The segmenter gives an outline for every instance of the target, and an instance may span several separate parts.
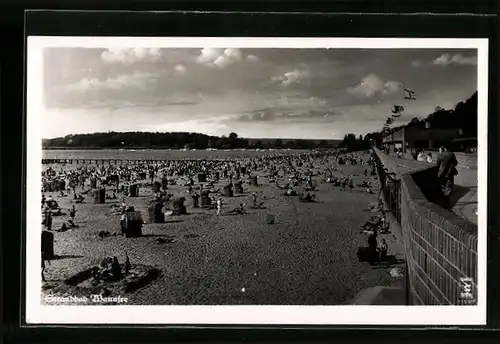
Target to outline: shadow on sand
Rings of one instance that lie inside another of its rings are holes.
[[[389,255],[382,261],[377,262],[373,265],[373,269],[391,268],[401,264],[405,262],[405,260],[403,259],[397,259],[395,255]]]
[[[51,260],[60,260],[65,259],[78,258],[82,258],[85,256],[77,255],[55,255],[53,259]]]
[[[181,223],[185,221],[183,220],[169,220],[171,221],[167,221],[163,222],[163,224],[176,223]]]
[[[449,201],[449,207],[450,209],[454,207],[462,197],[466,195],[469,192],[470,188],[458,185],[454,185]]]
[[[142,234],[142,237],[148,237],[161,238],[165,238],[169,239],[173,237],[172,235],[162,234]]]

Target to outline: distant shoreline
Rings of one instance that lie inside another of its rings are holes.
[[[139,150],[147,149],[156,150],[163,150],[168,149],[175,150],[179,150],[182,148],[162,147],[42,147],[42,150],[120,150],[118,149],[128,150],[132,149]]]
[[[182,148],[162,147],[43,147],[42,150],[182,150]],[[272,148],[259,148],[262,150],[272,149],[277,150],[308,150],[303,148],[276,148],[270,147]],[[238,148],[231,149],[226,148],[222,148],[218,151],[230,150],[244,150]],[[245,150],[257,150],[254,148],[246,148]],[[336,149],[333,147],[331,148],[319,148],[322,149]],[[195,149],[202,151],[206,149],[199,149]],[[187,150],[191,151],[192,149]]]
[[[42,150],[169,150],[167,149],[174,150],[180,150],[183,148],[161,147],[156,146],[154,147],[136,147],[130,146],[132,147],[43,147]],[[199,149],[202,150],[204,149]]]

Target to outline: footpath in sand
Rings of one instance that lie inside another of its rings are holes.
[[[370,206],[377,202],[378,187],[373,189],[374,194],[367,194],[365,189],[356,187],[352,193],[322,182],[317,178],[319,191],[315,192],[318,203],[300,203],[297,197],[285,197],[282,190],[269,184],[265,176],[260,176],[258,188],[245,184],[245,193],[231,198],[224,198],[224,210],[232,209],[241,203],[251,204],[251,192],[257,192],[259,200],[264,201],[266,209],[249,209],[246,215],[216,215],[214,210],[192,208],[191,199],[187,197],[188,215],[170,217],[165,224],[144,224],[142,238],[126,238],[122,236],[97,237],[99,230],[118,232],[120,215],[114,214],[112,206],[120,204],[121,200],[106,200],[106,204],[93,204],[88,196],[84,204],[78,204],[75,221],[80,228],[55,233],[55,255],[60,256],[48,265],[45,275],[48,281],[43,285],[42,297],[54,292],[53,287],[79,271],[97,264],[106,256],[115,256],[122,261],[126,251],[132,264],[142,264],[157,267],[161,275],[148,285],[127,296],[129,304],[158,305],[229,305],[325,305],[348,304],[363,289],[378,286],[390,286],[401,283],[402,278],[392,278],[387,267],[373,267],[366,263],[359,263],[356,254],[358,247],[367,245],[367,235],[360,233],[361,226],[378,213],[369,212]],[[139,197],[127,198],[127,204],[132,205],[147,218],[147,208],[153,196],[151,188],[141,187]],[[371,180],[374,185],[376,178],[361,176],[366,165],[343,165],[336,175],[343,176],[357,174],[354,178],[355,185],[363,180]],[[402,248],[398,247],[392,234],[379,235],[379,241],[385,237],[389,246],[389,253],[402,257]],[[53,192],[54,199],[66,210],[71,206],[70,197],[59,197]],[[69,218],[67,216],[54,217],[54,230]],[[180,194],[185,188],[173,185],[168,192]],[[267,224],[266,214],[275,214],[276,224]],[[166,239],[160,244],[159,238]]]

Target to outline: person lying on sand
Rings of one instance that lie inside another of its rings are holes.
[[[315,195],[308,192],[307,193],[303,193],[299,195],[299,200],[302,202],[314,202],[316,201],[316,197]]]
[[[49,210],[50,209],[58,209],[59,207],[58,203],[56,202],[58,201],[53,200],[51,196],[50,195],[46,202],[46,204]]]
[[[284,196],[296,196],[297,194],[297,193],[294,189],[290,188],[288,188],[284,194]]]
[[[77,196],[74,200],[75,203],[79,204],[83,203],[84,199],[84,198],[81,194]]]
[[[239,207],[234,208],[227,213],[230,214],[236,214],[241,215],[246,214],[245,205],[246,204],[241,203]]]
[[[58,209],[51,209],[52,216],[61,216],[66,214],[62,212],[60,208],[56,208]]]
[[[62,223],[62,224],[59,230],[56,231],[60,232],[64,232],[70,229],[74,228],[78,228],[79,226],[74,223],[71,219],[66,222]]]
[[[113,200],[118,198],[115,191],[113,190],[112,194],[111,196],[107,195],[106,198],[106,199],[110,199]]]
[[[254,209],[265,209],[265,205],[264,205],[265,203],[264,202],[260,202],[260,203],[256,205],[252,205],[251,208]]]
[[[370,181],[366,181],[364,179],[362,183],[358,183],[357,186],[362,188],[366,187],[368,187],[366,188],[371,187],[371,183]]]

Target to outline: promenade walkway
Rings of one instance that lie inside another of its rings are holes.
[[[477,186],[478,182],[477,167],[477,158],[475,164],[460,164],[457,166],[458,174],[455,178],[455,186],[451,198],[451,202],[453,205],[452,211],[459,216],[468,220],[477,225],[478,216],[477,215],[478,204],[477,197]],[[436,163],[430,163],[416,161],[408,154],[401,158],[397,158],[393,155],[389,156],[380,153],[380,157],[386,167],[391,171],[397,171],[396,176],[399,178],[401,174],[427,167]]]

